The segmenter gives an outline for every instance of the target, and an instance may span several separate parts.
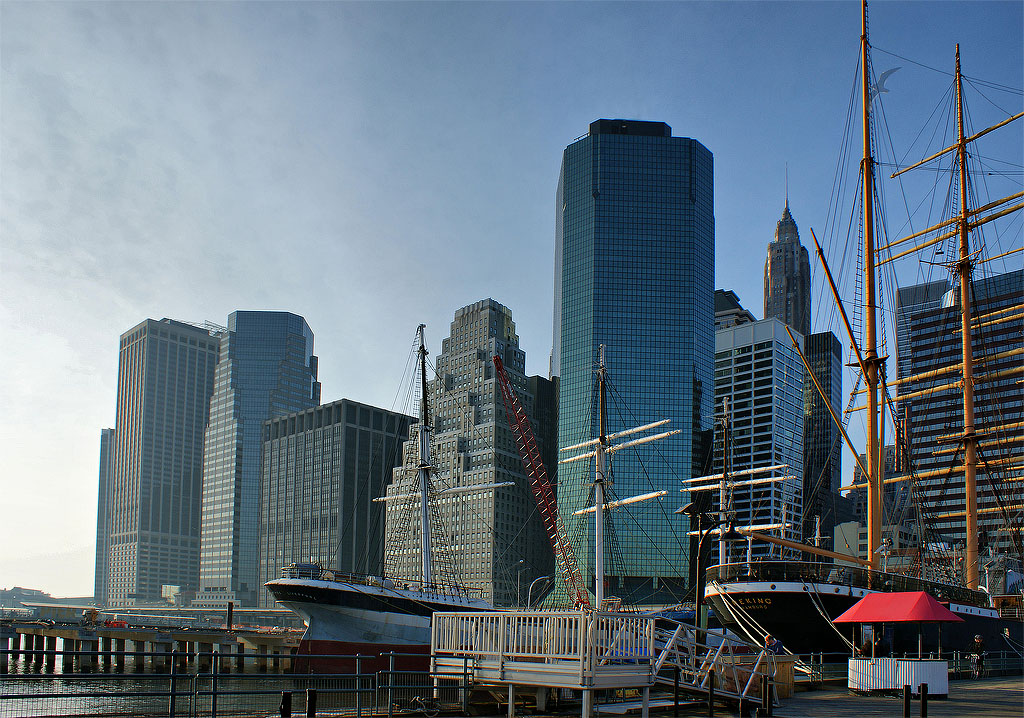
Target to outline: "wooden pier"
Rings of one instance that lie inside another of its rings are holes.
[[[172,656],[187,665],[198,662],[199,671],[208,670],[215,650],[219,655],[221,671],[242,670],[246,661],[254,662],[257,671],[281,672],[291,669],[291,657],[296,653],[301,633],[295,632],[269,632],[240,629],[207,629],[49,625],[41,622],[24,622],[0,626],[0,673],[6,673],[10,662],[22,657],[53,672],[59,659],[61,673],[109,671],[142,673],[149,669],[156,672],[170,672]]]
[[[552,689],[570,689],[583,692],[582,717],[593,716],[596,691],[637,688],[643,697],[641,711],[648,715],[650,689],[657,685],[704,698],[757,707],[766,699],[762,690],[777,677],[776,657],[718,632],[699,629],[649,615],[585,611],[533,611],[470,613],[434,613],[432,625],[432,670],[437,673],[463,674],[480,686],[502,686],[508,689],[509,718],[514,715],[516,687],[536,692],[538,710],[543,711],[547,693]]]

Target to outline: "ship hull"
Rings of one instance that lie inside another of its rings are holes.
[[[832,624],[833,620],[867,594],[880,591],[827,580],[774,581],[732,580],[710,583],[705,594],[705,600],[713,609],[724,627],[760,643],[766,631],[779,639],[787,651],[796,654],[830,654],[835,657],[850,656],[853,647],[862,643],[861,627],[856,624]],[[894,654],[917,655],[919,647],[926,653],[965,651],[974,635],[982,635],[989,650],[1006,650],[1005,634],[1017,642],[1024,640],[1024,622],[1003,618],[993,609],[951,601],[946,604],[963,621],[941,625],[885,624],[886,638]]]
[[[431,618],[435,611],[477,611],[494,610],[486,601],[464,596],[360,584],[329,580],[284,578],[265,584],[277,601],[301,616],[307,627],[300,645],[300,655],[369,656],[379,657],[383,654],[429,654]],[[317,666],[334,666],[340,673],[344,669],[355,669],[355,661],[339,658],[329,661],[321,658],[316,661]],[[387,670],[387,660],[378,661],[371,666],[368,659],[361,659],[362,670]],[[409,669],[403,660],[402,669]]]

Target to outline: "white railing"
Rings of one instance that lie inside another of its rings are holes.
[[[653,675],[652,669],[655,659],[654,618],[627,614],[578,611],[536,611],[532,612],[458,613],[434,613],[432,626],[432,654],[472,660],[475,665],[496,664],[504,669],[517,664],[530,671],[536,664],[560,665],[586,682],[584,677],[625,671],[644,675],[643,682],[651,682]]]

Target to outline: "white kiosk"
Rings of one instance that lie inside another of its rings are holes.
[[[929,696],[948,696],[948,660],[925,658],[922,649],[922,638],[919,632],[918,658],[897,658],[875,655],[877,640],[872,642],[871,654],[849,658],[848,675],[848,688],[860,692],[890,692],[903,690],[904,686],[910,686],[913,693],[918,695],[921,684],[927,684]],[[918,623],[923,632],[923,623],[962,622],[961,618],[952,613],[927,593],[916,592],[874,593],[866,595],[832,622],[839,623],[883,624],[888,623]]]

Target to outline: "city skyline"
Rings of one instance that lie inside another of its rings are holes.
[[[552,326],[553,201],[561,150],[598,116],[665,121],[715,154],[716,287],[734,290],[745,307],[759,307],[765,242],[784,200],[788,160],[790,207],[804,230],[824,222],[856,62],[859,14],[857,3],[461,4],[52,4],[7,2],[0,6],[0,64],[4,111],[0,129],[2,280],[0,284],[0,400],[9,455],[0,485],[14,510],[0,557],[0,584],[40,588],[58,595],[89,595],[93,578],[99,431],[114,424],[118,334],[148,317],[221,322],[233,308],[295,311],[316,327],[325,401],[344,397],[389,409],[410,333],[422,321],[437,338],[455,309],[483,295],[514,310],[530,374],[546,374]],[[960,41],[965,74],[1020,91],[1023,62],[1020,3],[877,3],[870,6],[876,73],[899,66],[886,84],[891,137],[906,147],[950,81],[954,42]],[[504,269],[433,284],[459,256],[475,256]],[[974,105],[978,129],[999,104],[1019,112],[1019,97],[979,83],[989,101]],[[845,342],[834,316],[822,311],[821,272],[812,261],[816,331],[830,328]],[[1020,133],[1011,130],[991,136],[1002,147],[990,155],[1020,158]],[[57,402],[64,414],[40,432],[42,407]],[[1020,220],[1001,241],[1020,246]],[[992,264],[997,272],[1020,266],[1011,258]]]

